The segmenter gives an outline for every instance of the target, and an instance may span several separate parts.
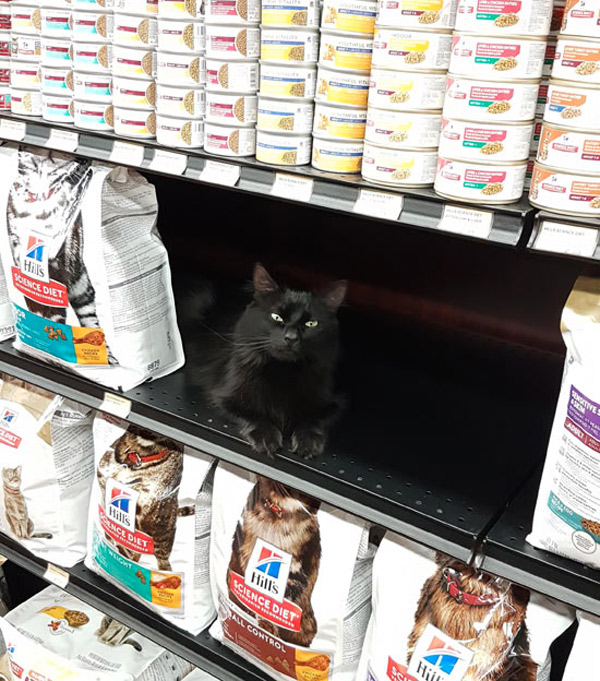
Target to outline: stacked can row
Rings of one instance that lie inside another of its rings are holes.
[[[600,69],[600,0],[567,0],[556,45],[556,52],[543,119],[539,127],[539,144],[531,181],[530,200],[532,205],[565,215],[600,216]]]

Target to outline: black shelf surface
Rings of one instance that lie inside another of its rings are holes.
[[[489,532],[482,547],[482,568],[531,589],[568,603],[578,608],[600,616],[600,572],[577,562],[534,547],[525,541],[531,529],[535,504],[541,476],[541,467],[519,493]]]
[[[448,204],[461,206],[460,201],[449,201],[439,196],[430,188],[408,188],[400,190],[364,181],[359,175],[332,174],[319,171],[309,166],[289,167],[274,166],[258,162],[253,157],[243,158],[233,158],[216,156],[199,149],[185,150],[165,147],[152,140],[122,137],[110,132],[81,130],[72,124],[50,123],[38,117],[22,116],[0,110],[0,117],[25,122],[26,133],[23,143],[38,146],[46,146],[53,128],[73,131],[79,133],[79,143],[75,153],[80,156],[102,161],[108,161],[115,141],[123,141],[136,144],[144,148],[144,160],[142,166],[133,166],[148,172],[156,149],[187,155],[187,167],[181,179],[200,183],[200,175],[207,160],[240,166],[240,178],[233,190],[269,197],[277,173],[284,173],[313,179],[314,185],[310,205],[324,209],[352,213],[361,188],[393,194],[400,193],[404,198],[404,206],[398,221],[386,221],[420,229],[438,230],[444,208]],[[508,205],[462,204],[465,208],[494,212],[491,232],[487,240],[504,245],[515,246],[522,244],[529,238],[536,212],[525,195],[517,202]],[[361,215],[362,219],[382,220]],[[157,174],[172,175],[152,169]],[[288,199],[276,198],[281,202]]]

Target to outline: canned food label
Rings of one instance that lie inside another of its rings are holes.
[[[81,81],[81,92],[83,97],[88,96],[111,96],[111,89],[106,81],[94,81],[92,77],[89,79],[85,79]]]
[[[6,110],[10,109],[11,103],[11,97],[10,93],[0,93],[0,110]]]
[[[66,83],[66,79],[64,75],[45,74],[42,80],[42,84],[43,88],[47,89],[60,90],[64,90],[68,89]]]
[[[263,75],[261,78],[261,93],[282,96],[289,96],[304,97],[306,94],[306,79],[301,77],[297,78]]]
[[[573,156],[575,158],[568,163],[568,167],[576,167],[577,160],[595,162],[600,161],[600,139],[585,139],[584,133],[578,133],[572,134],[559,130],[555,130],[544,127],[541,134],[539,150],[539,159],[543,161],[547,160],[550,150]]]
[[[319,15],[316,12],[314,2],[303,4],[296,3],[290,4],[283,3],[279,4],[275,4],[271,2],[267,4],[263,3],[262,8],[262,24],[267,25],[292,26],[308,26],[308,19],[309,9],[312,9],[316,17]],[[318,25],[317,19],[310,25]]]
[[[42,31],[70,31],[69,20],[69,16],[50,16],[45,18],[44,23],[42,27]]]
[[[11,54],[11,44],[10,40],[3,40],[1,41],[0,42],[0,56],[10,56]]]
[[[70,107],[70,101],[65,103],[47,103],[46,106],[47,114],[51,115],[55,117],[71,118]]]
[[[550,95],[550,99],[548,104],[550,111],[560,113],[562,118],[568,119],[577,117],[581,115],[581,107],[586,104],[587,98],[585,94],[573,93],[554,89]]]
[[[50,60],[65,61],[70,61],[71,57],[69,51],[69,46],[48,46],[44,48],[44,54],[46,58]],[[95,61],[96,52],[93,53],[94,61]],[[83,52],[80,54],[84,54]]]
[[[337,9],[334,7],[325,7],[322,24],[325,28],[330,27],[336,30],[372,34],[373,33],[377,14],[374,3],[374,10],[346,7],[341,7]]]
[[[102,125],[107,125],[104,116],[104,110],[81,109],[78,114],[78,117],[81,123],[85,123],[90,124],[95,126]]]
[[[486,108],[492,113],[499,113],[510,108],[510,102],[514,96],[514,89],[509,87],[503,87],[479,86],[470,87],[468,94],[460,91],[454,92],[451,89],[448,94],[455,99],[464,99],[468,98],[468,106]]]
[[[565,45],[562,52],[561,64],[567,68],[574,68],[579,75],[588,75],[594,72],[598,68],[594,68],[594,63],[600,61],[600,48],[596,48],[589,46]],[[584,65],[588,62],[590,62],[589,66]]]
[[[326,134],[330,137],[344,139],[364,139],[366,123],[366,115],[357,120],[357,117],[349,117],[342,112],[338,114],[334,113],[325,114],[323,113],[318,113],[315,120],[315,132]]]
[[[275,164],[281,164],[283,163],[292,165],[296,163],[301,150],[298,145],[289,144],[269,144],[258,140],[257,145],[257,156],[263,162]],[[301,146],[307,146],[305,144]]]
[[[261,46],[261,59],[267,61],[304,61],[305,57],[305,47],[303,41],[291,40],[275,40],[263,39]]]
[[[335,79],[327,80],[320,77],[317,91],[319,95],[323,96],[330,102],[354,106],[367,107],[369,86],[368,84],[352,83],[334,80]]]
[[[321,36],[322,41],[321,58],[323,62],[331,62],[331,66],[335,68],[355,70],[370,70],[373,50],[372,45],[366,46],[354,45],[350,43],[345,45],[341,44],[336,45],[332,43],[327,43],[327,36]]]

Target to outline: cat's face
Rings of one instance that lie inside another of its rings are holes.
[[[21,476],[22,468],[23,467],[19,466],[14,468],[2,468],[2,475],[3,483],[14,489],[18,489],[21,484]]]
[[[130,425],[128,429],[114,444],[115,458],[118,463],[129,465],[135,463],[137,468],[144,464],[144,459],[148,459],[148,464],[154,464],[165,461],[173,453],[183,453],[182,445],[166,437],[138,427]]]

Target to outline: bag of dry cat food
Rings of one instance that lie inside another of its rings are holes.
[[[578,611],[577,615],[578,623],[578,628],[563,676],[563,681],[580,681],[597,678],[598,668],[596,653],[600,639],[600,618],[585,612]]]
[[[94,471],[92,426],[93,416],[92,410],[18,380],[0,374],[0,465],[2,476],[0,507],[0,530],[43,559],[64,566],[71,566],[83,559],[86,549],[86,526],[81,520],[86,516]]]
[[[600,568],[600,355],[600,278],[579,277],[568,299],[562,315],[561,329],[567,350],[563,378],[534,515],[532,531],[527,539],[534,546]]]
[[[8,643],[13,670],[23,669],[29,679],[72,679],[71,674],[81,670],[81,675],[74,678],[90,681],[97,679],[116,681],[180,681],[193,669],[193,665],[178,657],[68,593],[51,585],[10,612],[1,626]],[[36,667],[32,660],[52,661],[52,668]],[[22,634],[23,638],[14,636],[14,630]],[[58,674],[55,663],[64,675]]]
[[[127,390],[150,378],[156,378],[171,372],[183,364],[183,351],[176,320],[167,254],[156,228],[157,208],[155,189],[139,173],[47,150],[31,151],[4,146],[0,150],[0,250],[14,312],[17,338],[14,347],[44,360],[59,364],[106,386]]]
[[[274,481],[220,462],[215,475],[211,548],[211,579],[214,599],[218,609],[218,619],[210,630],[211,634],[274,678],[283,681],[353,681],[369,616],[373,549],[369,541],[369,527],[364,521]]]
[[[178,626],[194,634],[206,628],[215,617],[209,578],[209,554],[213,464],[211,457],[158,434],[142,429],[100,412],[94,420],[94,443],[96,471],[89,512],[88,549],[85,564]]]
[[[382,541],[375,558],[373,574],[373,610],[356,681],[510,681],[548,681],[550,669],[549,649],[552,643],[574,620],[574,612],[568,607],[532,593],[505,580],[471,568],[459,561],[388,532]]]
[[[11,306],[8,290],[8,286],[5,277],[1,259],[0,261],[0,341],[13,337],[15,332],[12,305]]]

